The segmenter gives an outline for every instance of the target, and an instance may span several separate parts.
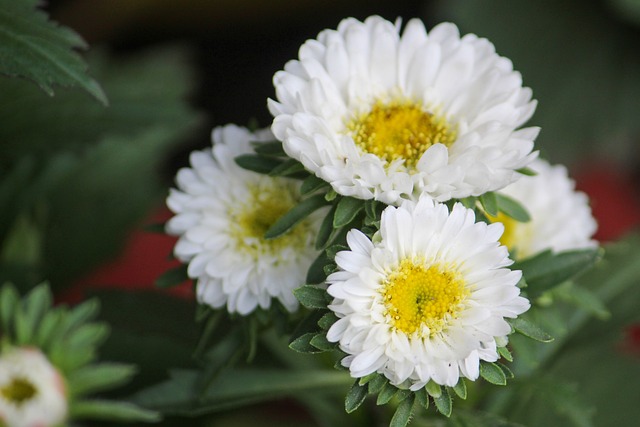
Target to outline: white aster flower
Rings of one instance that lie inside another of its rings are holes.
[[[236,156],[253,152],[249,141],[265,141],[274,139],[267,129],[253,134],[244,128],[230,125],[214,129],[212,136],[214,144],[213,149],[193,152],[190,158],[191,168],[181,168],[176,177],[178,190],[172,189],[166,203],[176,215],[168,221],[166,228],[168,233],[181,236],[174,249],[175,257],[188,264],[188,276],[197,280],[197,296],[199,301],[216,308],[226,305],[229,312],[248,314],[258,306],[268,309],[272,298],[277,298],[288,310],[294,311],[299,305],[292,291],[303,283],[308,268],[317,255],[313,243],[317,229],[319,215],[313,215],[300,223],[285,235],[271,240],[264,239],[264,235],[271,225],[299,201],[299,182],[292,179],[269,177],[242,169],[233,161]]]
[[[64,381],[58,372],[41,352],[34,348],[11,348],[0,357],[0,424],[9,427],[45,427],[59,425],[64,421],[67,415],[67,402]]]
[[[305,42],[299,50],[299,59],[288,62],[274,77],[277,101],[269,100],[269,108],[274,117],[272,129],[276,137],[281,140],[288,155],[302,162],[307,169],[331,184],[338,193],[363,199],[376,199],[388,204],[400,205],[401,199],[416,199],[424,193],[439,201],[478,195],[504,187],[521,176],[514,171],[525,166],[538,154],[531,152],[538,128],[519,129],[532,115],[536,106],[529,88],[523,88],[521,75],[513,70],[511,61],[496,54],[494,46],[487,40],[470,34],[460,37],[457,27],[450,23],[439,24],[428,33],[418,19],[409,21],[401,36],[399,26],[373,15],[362,22],[349,18],[342,21],[336,30],[323,30],[316,39]]]
[[[559,251],[597,247],[597,242],[591,239],[598,226],[592,215],[587,195],[575,190],[575,182],[569,178],[567,168],[561,165],[553,166],[541,159],[537,159],[529,167],[538,174],[524,177],[517,182],[506,187],[500,192],[521,203],[531,216],[531,220],[526,223],[518,222],[501,213],[495,218],[490,219],[501,222],[505,227],[505,232],[501,238],[501,242],[510,249],[517,258],[525,258],[548,249]]]
[[[379,233],[371,241],[358,230],[351,230],[347,237],[350,250],[339,252],[335,258],[339,270],[328,277],[328,293],[335,298],[329,307],[339,318],[328,331],[327,340],[338,343],[341,349],[348,354],[342,361],[356,379],[374,372],[382,373],[394,385],[418,390],[431,380],[440,385],[454,386],[461,377],[478,379],[480,360],[492,362],[498,359],[496,340],[503,342],[511,327],[503,318],[513,318],[530,308],[529,301],[520,296],[517,285],[522,272],[506,269],[511,264],[506,247],[499,245],[498,241],[503,229],[501,224],[475,223],[474,212],[457,203],[449,214],[447,206],[422,198],[416,203],[408,202],[397,208],[389,207],[383,211]]]

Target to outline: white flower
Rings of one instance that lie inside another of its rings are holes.
[[[388,206],[383,213],[379,232],[371,241],[358,230],[351,230],[347,237],[350,250],[337,253],[336,260],[339,270],[328,277],[328,293],[335,298],[329,307],[339,318],[328,331],[327,340],[338,343],[341,349],[348,354],[342,361],[356,379],[377,371],[388,378],[392,384],[417,390],[431,380],[438,384],[454,386],[461,377],[478,379],[480,360],[492,362],[498,359],[496,340],[503,342],[511,327],[503,318],[513,318],[527,310],[531,306],[516,287],[522,272],[506,269],[511,263],[507,249],[497,243],[503,229],[501,224],[475,223],[475,212],[456,203],[450,214],[446,206],[422,197],[417,203],[407,202],[397,208]]]
[[[67,415],[67,402],[64,381],[58,372],[41,352],[34,348],[11,348],[0,357],[0,424],[9,427],[45,427],[59,425],[64,421]]]
[[[263,239],[264,234],[271,225],[298,202],[299,183],[291,179],[269,177],[242,169],[234,162],[236,156],[253,152],[249,142],[273,140],[271,133],[264,130],[253,134],[246,129],[231,125],[214,129],[212,136],[214,144],[213,149],[194,152],[190,156],[191,168],[183,168],[178,173],[176,179],[179,190],[172,189],[166,203],[176,215],[166,224],[167,233],[181,236],[174,249],[175,257],[188,264],[188,276],[197,280],[197,296],[199,301],[217,308],[226,305],[229,312],[246,315],[257,307],[268,308],[273,297],[279,299],[288,310],[293,311],[299,306],[292,290],[304,283],[306,271],[317,255],[313,243],[317,229],[318,215],[306,219],[285,235],[271,240]]]
[[[529,88],[523,88],[521,75],[513,70],[511,61],[496,54],[494,47],[488,40],[469,34],[461,38],[455,25],[446,22],[433,28],[428,34],[420,20],[410,20],[400,36],[399,26],[374,15],[362,22],[349,18],[342,21],[336,30],[322,30],[317,39],[305,42],[299,50],[299,60],[291,60],[274,77],[277,102],[269,99],[269,108],[274,117],[272,129],[276,137],[281,140],[288,155],[302,162],[307,169],[331,184],[338,193],[363,199],[374,198],[388,204],[400,205],[401,199],[416,199],[424,193],[439,201],[478,195],[504,187],[520,177],[516,170],[527,165],[538,153],[531,153],[538,128],[517,129],[531,117],[536,107]]]
[[[559,251],[588,248],[597,246],[597,242],[591,239],[597,228],[597,224],[591,213],[588,198],[584,193],[575,191],[575,183],[569,178],[567,169],[561,165],[552,166],[542,159],[536,159],[529,167],[538,174],[534,176],[527,176],[505,188],[500,192],[521,203],[531,216],[531,220],[526,223],[518,222],[500,213],[495,220],[503,223],[505,230],[500,242],[508,247],[517,258],[525,258],[548,249]]]

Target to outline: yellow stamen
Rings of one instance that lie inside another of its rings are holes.
[[[33,398],[37,394],[37,389],[33,386],[31,382],[24,378],[19,377],[15,377],[7,384],[0,388],[0,394],[7,400],[17,405],[21,405],[24,402]]]
[[[469,293],[458,273],[438,265],[426,266],[424,262],[416,262],[406,258],[392,273],[388,275],[381,291],[386,309],[385,314],[394,328],[407,334],[422,333],[422,326],[428,327],[431,336],[441,331],[446,325],[448,319],[455,317],[461,303]]]
[[[403,159],[406,169],[413,170],[425,151],[434,144],[440,143],[449,147],[454,143],[457,133],[444,118],[425,110],[421,104],[413,102],[405,102],[376,103],[370,111],[361,115],[348,123],[347,128],[357,145],[364,151],[375,155],[389,163],[399,159]]]

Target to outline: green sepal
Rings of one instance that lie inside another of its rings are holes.
[[[466,400],[467,396],[467,389],[466,384],[463,378],[461,377],[458,382],[455,386],[451,387],[457,396],[459,396],[461,399]]]
[[[486,213],[494,217],[498,215],[498,201],[495,192],[488,192],[483,194],[478,198],[482,206]]]
[[[405,427],[409,422],[411,418],[416,397],[414,393],[410,393],[398,406],[390,422],[389,427]]]
[[[555,339],[550,335],[544,331],[538,326],[531,323],[521,317],[514,319],[507,319],[507,321],[515,331],[523,335],[540,342],[550,342]]]
[[[376,374],[369,382],[368,385],[369,393],[374,394],[378,394],[382,389],[388,382],[387,378],[380,374]]]
[[[345,398],[345,409],[348,414],[358,409],[365,400],[368,393],[368,389],[367,385],[360,385],[357,379],[353,384],[351,388],[348,392]]]
[[[265,239],[272,239],[280,236],[288,231],[305,218],[315,211],[326,205],[323,195],[315,195],[303,200],[286,213],[280,218],[269,228],[265,234]]]
[[[270,172],[283,163],[281,160],[266,156],[254,154],[244,154],[234,158],[237,165],[244,169],[262,174],[270,174]]]
[[[357,382],[361,385],[363,385],[367,384],[375,378],[379,376],[379,374],[375,372],[372,373],[358,379],[360,380]],[[371,393],[371,390],[368,390],[369,393]]]
[[[127,383],[137,371],[135,366],[115,363],[102,363],[97,365],[89,365],[79,369],[69,374],[67,383],[69,388],[69,392],[73,395],[100,392]]]
[[[466,208],[473,209],[476,207],[477,202],[477,198],[472,196],[461,199],[459,199],[459,202],[463,204]]]
[[[503,372],[506,378],[509,379],[513,379],[514,377],[514,375],[510,368],[503,364],[499,362],[494,362]]]
[[[252,142],[255,153],[264,156],[287,157],[281,142],[276,140],[277,141],[263,142]]]
[[[315,175],[311,175],[304,179],[301,185],[300,190],[301,195],[306,195],[312,193],[321,189],[326,189],[330,188],[329,184],[325,181]]]
[[[482,361],[480,365],[480,376],[488,382],[492,384],[499,385],[506,385],[506,377],[504,372],[499,366],[494,363]]]
[[[13,319],[16,308],[20,306],[20,297],[16,289],[11,285],[5,282],[0,292],[0,316],[3,336],[7,335],[11,336],[11,332],[13,325]]]
[[[328,330],[338,319],[338,317],[332,312],[328,312],[323,315],[321,319],[317,322],[318,326],[322,328],[324,330]]]
[[[345,226],[354,220],[358,213],[364,209],[364,204],[363,200],[350,197],[343,197],[338,201],[336,210],[333,219],[333,228],[340,228]]]
[[[328,341],[325,333],[319,333],[314,336],[310,341],[311,345],[322,351],[330,351],[336,348],[336,344]]]
[[[574,250],[554,253],[550,250],[545,251],[524,260],[517,262],[510,268],[514,270],[522,270],[528,285],[528,293],[530,298],[535,298],[541,295],[545,291],[566,281],[571,279],[592,266],[602,257],[603,251],[599,248]]]
[[[399,389],[388,382],[385,382],[377,397],[376,402],[377,405],[383,405],[387,403],[395,396]]]
[[[168,288],[176,286],[181,284],[190,279],[187,273],[188,268],[188,264],[184,264],[177,267],[171,269],[165,272],[159,277],[155,281],[155,286],[161,288]]]
[[[439,397],[434,397],[434,402],[436,407],[440,413],[447,417],[450,417],[452,410],[452,398],[449,393],[446,387],[442,389],[442,392]]]
[[[304,285],[292,291],[300,303],[305,307],[311,309],[326,309],[328,303],[332,300],[325,289],[314,285]]]
[[[289,348],[297,352],[302,353],[319,353],[324,352],[311,344],[311,340],[317,335],[313,332],[309,332],[300,336],[294,340],[289,344]]]
[[[430,381],[425,385],[425,389],[428,394],[434,398],[440,397],[442,393],[442,389],[441,386],[432,381]]]
[[[324,197],[327,202],[331,202],[337,198],[338,194],[333,188],[326,193]]]
[[[318,256],[312,263],[307,271],[306,279],[306,283],[311,284],[320,284],[324,282],[327,276],[324,273],[324,268],[327,264],[332,262],[326,255],[323,251]]]
[[[524,167],[524,168],[517,169],[516,172],[526,176],[536,176],[537,174],[538,173],[528,167]]]
[[[108,421],[149,422],[156,422],[161,420],[161,415],[157,412],[141,408],[131,403],[127,402],[100,400],[84,400],[73,403],[70,409],[70,414],[73,419],[83,419],[87,418],[104,420]]]
[[[276,177],[280,176],[283,177],[290,177],[303,178],[303,174],[306,177],[308,174],[305,169],[303,165],[298,161],[293,159],[288,159],[283,162],[272,169],[268,174],[269,176]]]
[[[495,193],[496,198],[499,211],[519,222],[525,223],[530,221],[531,217],[527,210],[518,202],[512,198],[499,193]]]
[[[513,357],[510,351],[505,347],[498,347],[497,350],[501,357],[510,362],[513,362]]]
[[[416,400],[420,406],[422,406],[426,411],[429,407],[429,397],[425,389],[423,387],[415,392],[415,394]]]
[[[326,246],[332,239],[335,230],[333,226],[333,219],[335,215],[337,208],[337,204],[333,204],[329,211],[327,215],[323,220],[316,236],[315,245],[315,249],[320,250],[326,247]]]

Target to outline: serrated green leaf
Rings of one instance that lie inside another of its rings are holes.
[[[421,388],[415,392],[416,401],[422,406],[425,410],[429,408],[429,397],[424,388]]]
[[[388,381],[384,376],[380,374],[376,374],[369,383],[368,388],[369,393],[374,395],[379,393]]]
[[[350,197],[342,197],[337,204],[337,207],[333,219],[333,228],[340,228],[345,226],[355,219],[358,213],[364,209],[364,201],[362,200]]]
[[[100,364],[87,366],[70,373],[67,378],[67,383],[71,394],[76,396],[81,394],[92,393],[111,389],[128,382],[135,374],[137,370],[134,366],[114,363],[102,363]]]
[[[524,207],[518,202],[512,198],[499,193],[493,193],[495,194],[498,207],[499,211],[519,222],[523,222],[524,223],[529,222],[531,218],[530,215]]]
[[[272,171],[283,163],[282,161],[271,157],[252,154],[244,154],[234,158],[236,164],[244,169],[261,174],[270,174]]]
[[[479,198],[481,204],[486,213],[494,217],[498,215],[498,199],[495,192],[489,192],[482,194]]]
[[[326,205],[326,201],[322,195],[315,195],[303,200],[286,213],[269,228],[265,234],[265,238],[272,239],[277,237],[287,232],[297,224],[308,216],[313,212],[321,208]]]
[[[442,392],[442,390],[441,386],[432,381],[430,381],[425,385],[425,389],[428,394],[434,398],[441,396]]]
[[[310,344],[320,350],[325,351],[330,351],[336,348],[336,343],[329,342],[326,337],[327,334],[321,333],[316,335],[311,339]]]
[[[409,422],[411,418],[415,401],[415,395],[411,392],[408,397],[401,402],[398,406],[390,422],[389,427],[405,427]]]
[[[514,319],[507,319],[508,323],[513,327],[516,332],[540,342],[549,342],[553,341],[553,337],[552,337],[538,326],[531,323],[521,317]]]
[[[384,384],[382,388],[379,392],[376,402],[377,405],[382,405],[386,404],[395,396],[398,391],[397,387],[394,386],[387,381]]]
[[[497,351],[501,356],[501,357],[510,362],[513,362],[513,357],[510,351],[505,347],[498,347]]]
[[[368,389],[367,385],[360,385],[357,379],[353,384],[351,388],[348,392],[345,398],[345,409],[347,413],[353,412],[360,407],[360,406],[365,400],[368,393]]]
[[[267,156],[286,157],[286,154],[280,141],[272,141],[268,142],[257,142],[253,143],[255,153],[260,155]]]
[[[323,351],[311,344],[311,340],[317,335],[313,332],[309,332],[302,335],[294,340],[289,344],[289,348],[300,353],[319,353]]]
[[[179,285],[190,279],[187,274],[188,266],[189,265],[183,264],[175,268],[168,270],[155,280],[155,286],[162,288],[168,288],[173,287]]]
[[[602,257],[602,251],[598,248],[575,250],[554,253],[550,251],[545,251],[532,257],[516,262],[511,268],[515,270],[522,270],[528,286],[527,290],[530,298],[535,298],[540,295],[545,291],[564,282],[573,278],[594,265]]]
[[[293,291],[295,296],[303,306],[312,309],[327,309],[327,304],[330,298],[326,290],[320,287],[312,285],[303,285]]]
[[[460,378],[457,384],[453,387],[452,388],[456,394],[457,395],[462,399],[465,400],[467,396],[467,389],[466,384],[463,378]]]
[[[158,422],[161,418],[160,413],[153,411],[144,409],[130,402],[123,402],[100,400],[83,400],[78,402],[74,402],[70,409],[71,416],[75,419],[97,419],[110,421],[141,422]]]
[[[311,175],[304,179],[301,185],[300,190],[301,195],[305,196],[306,195],[312,193],[321,189],[327,189],[330,187],[328,183],[315,175]]]
[[[435,405],[439,412],[447,417],[450,417],[452,412],[452,399],[447,389],[448,388],[443,388],[440,397],[434,397],[434,401]]]
[[[1,0],[0,6],[0,73],[12,76],[24,77],[34,82],[50,96],[54,95],[53,86],[80,86],[103,104],[107,104],[107,98],[99,84],[86,73],[87,65],[81,57],[76,53],[75,49],[88,47],[83,39],[72,30],[50,21],[45,13],[36,9],[36,2],[18,2],[7,0]]]
[[[276,177],[276,176],[289,177],[302,177],[301,175],[307,176],[308,174],[305,169],[303,165],[298,161],[294,159],[288,159],[283,162],[274,168],[269,172],[269,176]]]
[[[333,204],[328,213],[323,220],[318,231],[317,236],[315,242],[315,248],[318,250],[325,248],[327,244],[331,241],[335,230],[333,226],[333,219],[335,215],[337,208],[337,204]]]
[[[333,312],[329,312],[325,314],[324,314],[320,320],[318,322],[318,327],[319,325],[322,329],[327,330],[338,320],[338,317]]]

